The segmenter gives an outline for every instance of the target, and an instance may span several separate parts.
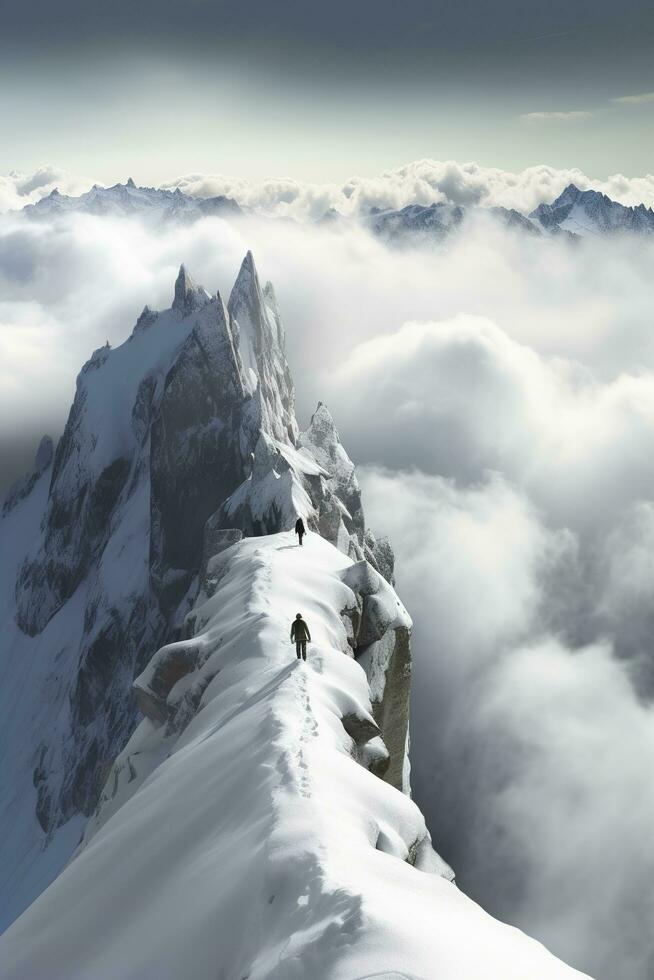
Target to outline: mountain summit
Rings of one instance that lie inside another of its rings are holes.
[[[118,183],[110,187],[103,187],[96,184],[87,192],[78,196],[63,195],[55,188],[51,193],[34,204],[23,207],[23,213],[31,219],[56,218],[66,214],[77,212],[102,216],[125,217],[137,217],[152,225],[164,224],[172,221],[191,222],[206,216],[235,217],[243,212],[236,202],[224,196],[197,198],[185,194],[178,189],[174,191],[151,187],[138,187],[130,177],[125,184]]]
[[[561,231],[583,236],[592,235],[611,235],[624,233],[647,235],[654,233],[654,212],[642,204],[635,207],[627,207],[594,190],[581,190],[571,182],[552,204],[540,204],[529,216],[546,231],[551,232]]]
[[[55,452],[46,438],[37,455],[34,472],[8,492],[0,525],[0,548],[3,556],[0,590],[4,626],[0,646],[4,674],[1,709],[5,731],[1,758],[3,786],[8,787],[1,827],[3,909],[12,917],[33,898],[69,858],[84,820],[94,812],[107,770],[139,719],[131,682],[160,645],[176,636],[195,597],[206,547],[226,527],[252,536],[292,528],[297,514],[358,561],[365,558],[391,575],[387,545],[365,530],[355,476],[343,483],[342,449],[334,426],[323,434],[339,467],[317,462],[311,451],[315,432],[300,436],[294,410],[294,388],[284,351],[284,335],[271,284],[261,287],[253,256],[248,252],[227,305],[195,284],[183,264],[177,277],[171,310],[144,310],[128,340],[118,348],[99,347],[81,371],[67,424]],[[20,866],[20,886],[13,884]]]
[[[279,313],[270,283],[262,289],[252,254],[246,254],[227,306],[195,283],[182,265],[169,311],[144,310],[126,343],[97,350],[81,371],[65,431],[56,449],[42,442],[32,474],[10,493],[0,524],[2,624],[2,754],[2,904],[9,927],[0,942],[5,980],[215,980],[277,980],[370,977],[458,980],[564,980],[579,976],[526,936],[491,919],[455,887],[452,871],[435,850],[409,786],[410,617],[393,588],[393,551],[366,527],[357,476],[326,405],[319,404],[306,431],[299,432]],[[309,624],[308,663],[296,659],[289,628],[299,611]],[[301,548],[292,531],[300,516],[309,532]]]

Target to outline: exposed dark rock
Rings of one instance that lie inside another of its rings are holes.
[[[398,627],[387,632],[382,639],[363,652],[360,662],[373,681],[372,700],[373,715],[381,731],[390,756],[390,762],[384,778],[397,789],[406,790],[404,775],[408,738],[411,673],[410,631],[405,627]],[[380,697],[375,697],[375,687],[381,687]],[[380,673],[382,682],[378,683]]]
[[[344,571],[342,578],[355,595],[356,603],[341,612],[348,642],[369,680],[374,719],[379,728],[389,755],[383,778],[397,788],[406,791],[408,787],[404,776],[408,737],[411,670],[410,639],[410,620],[394,591],[375,569],[367,561],[359,561]]]

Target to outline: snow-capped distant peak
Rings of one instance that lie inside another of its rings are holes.
[[[25,207],[22,213],[31,218],[54,218],[70,213],[86,213],[100,216],[129,217],[137,216],[143,220],[155,225],[166,221],[193,221],[206,216],[236,217],[241,214],[241,209],[232,199],[222,196],[207,198],[197,198],[186,195],[178,189],[173,190],[140,186],[130,177],[124,184],[118,183],[107,188],[95,183],[88,192],[76,197],[63,195],[56,189],[36,203]]]
[[[572,183],[550,204],[541,204],[529,216],[547,232],[563,232],[581,236],[596,235],[634,234],[647,235],[654,233],[654,211],[641,205],[637,207],[628,207],[614,201],[604,194],[592,189],[582,190]]]

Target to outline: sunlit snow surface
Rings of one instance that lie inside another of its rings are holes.
[[[243,540],[227,553],[228,564],[214,594],[196,608],[196,641],[205,645],[214,674],[194,717],[179,738],[144,720],[120,756],[115,799],[107,799],[87,831],[87,842],[63,873],[0,940],[2,980],[240,980],[399,978],[530,980],[579,976],[521,933],[490,918],[440,874],[447,871],[428,845],[423,817],[411,800],[355,762],[341,719],[345,713],[370,713],[367,679],[357,662],[343,653],[345,634],[339,614],[349,596],[342,576],[351,561],[319,536],[310,534],[300,550],[292,533]],[[307,665],[297,662],[289,639],[290,623],[297,612],[304,614],[312,633]],[[406,862],[419,841],[417,868]]]

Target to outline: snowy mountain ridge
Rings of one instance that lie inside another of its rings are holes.
[[[103,187],[96,184],[87,192],[77,197],[61,194],[57,188],[34,204],[26,205],[22,212],[31,218],[50,218],[73,212],[78,212],[104,216],[125,217],[137,216],[155,224],[169,221],[191,222],[207,216],[233,217],[241,213],[241,209],[235,201],[223,196],[204,198],[191,197],[178,189],[174,191],[152,187],[138,187],[130,177],[125,184],[118,183],[110,187]]]
[[[79,850],[64,872],[0,940],[7,980],[68,980],[125,978],[263,980],[379,977],[525,980],[581,977],[521,933],[490,918],[455,888],[450,870],[434,851],[421,813],[409,797],[382,779],[388,755],[370,700],[369,679],[351,652],[348,631],[338,610],[355,607],[357,595],[390,597],[395,607],[390,628],[406,628],[410,621],[402,606],[365,561],[356,562],[315,533],[300,550],[290,532],[235,540],[226,532],[225,548],[208,561],[199,597],[186,623],[190,638],[162,649],[136,682],[146,716],[117,759]],[[296,660],[288,639],[288,623],[300,607],[312,628],[308,665]]]
[[[573,237],[593,235],[648,235],[654,233],[654,211],[641,204],[635,207],[625,206],[594,190],[581,190],[571,183],[552,203],[542,203],[528,215],[512,208],[472,206],[439,201],[429,204],[410,204],[402,208],[374,208],[355,219],[343,215],[330,208],[320,220],[320,224],[335,225],[358,220],[374,234],[393,244],[406,244],[417,241],[439,242],[475,221],[494,221],[505,227],[534,236],[560,234]],[[248,211],[231,198],[221,197],[204,198],[191,196],[181,191],[137,186],[132,179],[106,188],[95,185],[90,191],[77,197],[62,195],[56,189],[35,204],[26,206],[22,211],[31,218],[49,218],[74,212],[127,217],[137,216],[152,224],[174,221],[192,222],[210,214],[233,220]]]
[[[654,234],[654,211],[642,204],[634,207],[629,207],[614,201],[603,193],[592,190],[583,191],[570,183],[552,204],[541,204],[528,216],[539,224],[545,232],[565,232],[576,235],[613,235],[623,233],[642,235]]]
[[[0,905],[4,926],[26,906],[63,866],[76,844],[83,822],[94,812],[107,770],[139,721],[132,681],[160,645],[176,637],[196,594],[206,545],[227,526],[251,535],[274,532],[293,524],[297,513],[358,560],[365,557],[392,579],[392,552],[365,528],[356,478],[337,450],[338,432],[323,406],[301,438],[295,417],[293,385],[283,349],[283,333],[272,286],[260,284],[251,253],[247,253],[227,304],[194,284],[183,265],[176,281],[172,308],[157,313],[145,307],[128,340],[117,349],[98,348],[81,371],[67,425],[54,453],[47,438],[40,447],[33,473],[8,492],[0,521],[0,606],[4,625],[0,640],[4,684],[0,689],[0,766],[3,794],[0,804]],[[310,455],[314,445],[322,451],[322,467]],[[408,717],[408,678],[405,683],[405,725]]]
[[[181,265],[170,310],[144,309],[126,343],[97,350],[81,371],[68,422],[54,453],[47,439],[39,447],[34,472],[9,492],[0,522],[1,702],[0,884],[5,931],[0,943],[5,980],[171,980],[401,977],[421,980],[558,978],[581,976],[518,931],[495,921],[455,888],[452,871],[436,852],[409,786],[410,617],[393,589],[393,550],[366,527],[356,474],[326,406],[319,404],[306,431],[299,432],[281,322],[272,285],[261,286],[252,256],[247,253],[227,304],[197,285]],[[288,630],[297,611],[303,613],[312,632],[308,665],[296,660]],[[310,531],[302,549],[291,531],[299,515]]]

